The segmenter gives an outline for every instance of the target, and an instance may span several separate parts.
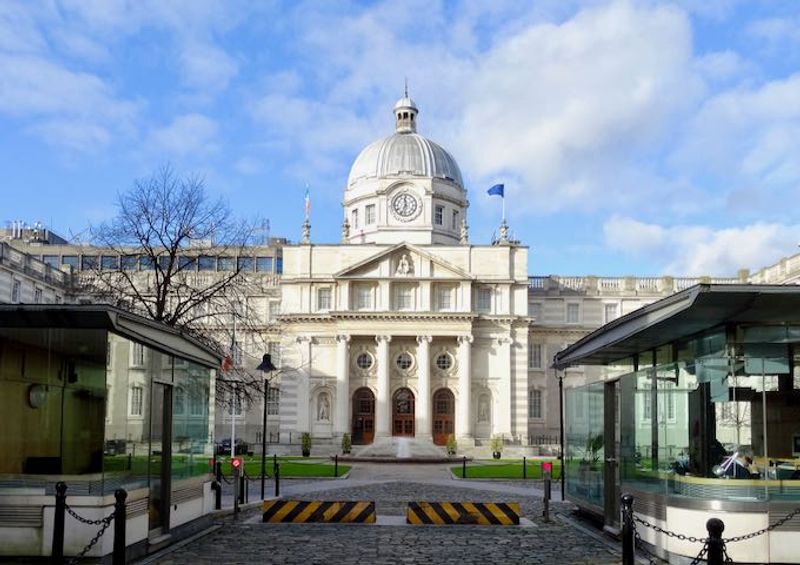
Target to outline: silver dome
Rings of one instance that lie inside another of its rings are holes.
[[[396,176],[415,176],[446,179],[451,181],[463,188],[461,172],[454,158],[438,144],[416,133],[398,133],[372,143],[362,150],[356,159],[351,169],[348,181],[348,187],[362,178],[376,178]]]

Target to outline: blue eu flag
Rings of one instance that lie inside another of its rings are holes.
[[[493,186],[487,191],[489,195],[498,195],[502,197],[504,197],[504,184],[497,184]]]

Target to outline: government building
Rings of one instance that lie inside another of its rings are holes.
[[[259,341],[242,334],[237,337],[243,368],[254,373],[263,353],[271,353],[277,369],[268,401],[267,438],[271,451],[299,449],[301,433],[310,433],[317,449],[337,450],[343,433],[350,434],[354,444],[369,444],[382,438],[411,437],[442,445],[452,433],[461,449],[486,447],[492,437],[501,436],[506,443],[546,453],[557,449],[559,426],[559,383],[569,389],[601,378],[598,367],[551,368],[555,354],[614,319],[698,283],[796,284],[800,279],[800,254],[753,273],[743,270],[730,279],[701,276],[628,277],[531,275],[528,247],[508,236],[508,226],[501,224],[497,240],[486,244],[469,241],[468,196],[457,161],[444,148],[418,133],[419,107],[406,95],[393,107],[394,133],[365,147],[354,161],[344,189],[341,243],[315,243],[308,217],[297,244],[272,238],[235,256],[195,261],[196,284],[204,284],[236,263],[255,284],[246,301],[248,316],[258,320]],[[119,259],[92,245],[66,241],[42,228],[16,222],[0,234],[0,303],[52,303],[76,301],[79,282],[119,263]],[[213,433],[216,440],[230,438],[233,423],[237,435],[256,448],[261,444],[263,399],[218,398]],[[114,401],[128,404],[129,415],[148,398],[132,388]],[[120,351],[119,358],[134,364],[143,360]],[[138,264],[143,282],[150,275]]]

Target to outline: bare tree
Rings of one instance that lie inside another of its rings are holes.
[[[238,361],[242,356],[239,338],[234,342],[233,334],[253,340],[257,349],[266,350],[263,334],[259,329],[264,323],[261,313],[247,310],[247,297],[262,291],[259,278],[245,274],[240,257],[250,256],[257,224],[235,218],[226,202],[221,199],[212,200],[206,193],[203,179],[195,175],[180,177],[168,165],[148,178],[136,181],[131,189],[118,195],[117,214],[113,220],[92,228],[93,243],[98,247],[101,257],[91,277],[84,280],[85,290],[97,299],[112,303],[187,333]],[[233,363],[234,367],[218,380],[217,397],[222,400],[230,396],[227,392],[235,386],[247,398],[263,391],[263,378],[242,369],[241,363]]]

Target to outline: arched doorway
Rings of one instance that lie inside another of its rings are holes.
[[[352,427],[352,444],[369,444],[373,442],[374,434],[375,406],[375,396],[369,388],[361,388],[356,390],[353,396],[353,405],[352,412],[353,416]]]
[[[401,388],[394,393],[392,403],[392,435],[397,436],[408,436],[413,437],[415,434],[415,402],[413,392],[407,388]]]
[[[433,395],[433,440],[436,445],[446,445],[448,435],[454,434],[455,408],[455,402],[453,393],[447,389],[440,389]]]

